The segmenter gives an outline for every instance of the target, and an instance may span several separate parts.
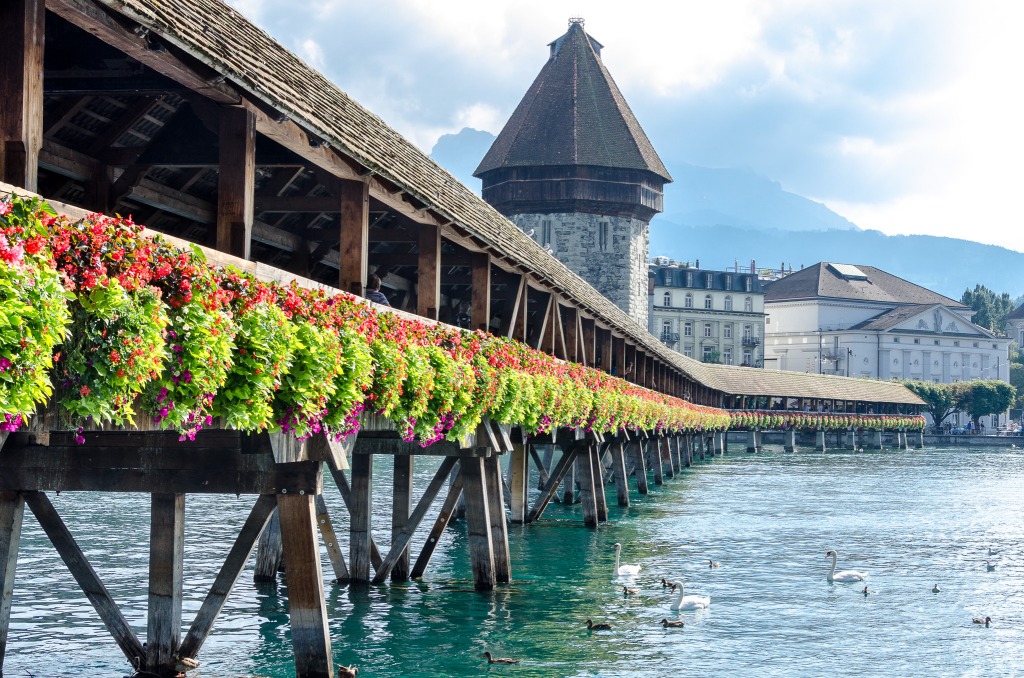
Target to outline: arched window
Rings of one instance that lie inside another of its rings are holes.
[[[744,301],[744,311],[749,312],[753,312],[753,302],[751,297],[746,297]]]
[[[666,307],[672,307],[672,297],[670,292],[666,291],[664,294],[663,305]]]
[[[732,299],[731,295],[725,297],[724,304],[724,311],[732,311],[733,307]]]
[[[693,308],[693,297],[692,293],[687,293],[685,296],[685,308]]]
[[[704,309],[713,309],[713,302],[712,295],[706,295],[704,302]]]

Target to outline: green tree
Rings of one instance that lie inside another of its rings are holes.
[[[721,364],[721,356],[720,352],[716,351],[712,351],[712,352],[704,354],[702,358],[702,362],[712,364]]]
[[[979,417],[1005,412],[1013,404],[1016,394],[1015,388],[1008,383],[998,380],[978,380],[969,382],[961,382],[954,385],[957,396],[957,409],[967,412],[977,426]]]
[[[1017,395],[1014,406],[1018,408],[1024,408],[1024,364],[1011,362],[1010,367],[1010,384],[1015,388]]]
[[[931,414],[936,428],[940,427],[943,421],[953,412],[958,409],[957,404],[958,399],[954,384],[947,384],[923,381],[904,381],[902,384],[926,402],[926,410]]]
[[[999,334],[1004,334],[1004,328],[1006,316],[1015,309],[1014,301],[1008,293],[996,294],[983,285],[977,284],[973,290],[967,289],[962,296],[960,302],[965,305],[971,307],[975,312],[972,320],[976,324]]]

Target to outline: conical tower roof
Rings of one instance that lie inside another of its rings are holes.
[[[601,45],[584,31],[582,21],[571,20],[568,32],[550,44],[551,52],[549,59],[474,173],[477,178],[492,170],[515,167],[568,166],[591,166],[648,171],[668,182],[672,179],[600,58]]]

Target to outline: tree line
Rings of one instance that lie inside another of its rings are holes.
[[[922,381],[905,381],[901,383],[925,401],[927,411],[931,413],[936,427],[941,427],[943,421],[955,411],[965,412],[970,416],[977,429],[980,417],[1004,412],[1009,409],[1016,399],[1016,389],[1011,385],[999,380],[976,380],[951,383],[941,383]]]

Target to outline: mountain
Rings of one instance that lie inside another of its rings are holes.
[[[721,270],[738,263],[742,271],[755,259],[758,268],[776,268],[782,263],[795,269],[822,261],[871,265],[956,300],[979,283],[998,293],[1007,292],[1014,298],[1024,293],[1024,253],[959,239],[930,236],[889,236],[877,231],[865,231],[822,204],[783,190],[778,183],[744,168],[710,168],[678,163],[668,167],[675,181],[665,187],[665,212],[652,220],[650,256],[666,256],[679,261],[701,260],[703,268]],[[496,137],[487,132],[464,127],[459,133],[441,136],[430,156],[479,195],[481,182],[471,175]]]

